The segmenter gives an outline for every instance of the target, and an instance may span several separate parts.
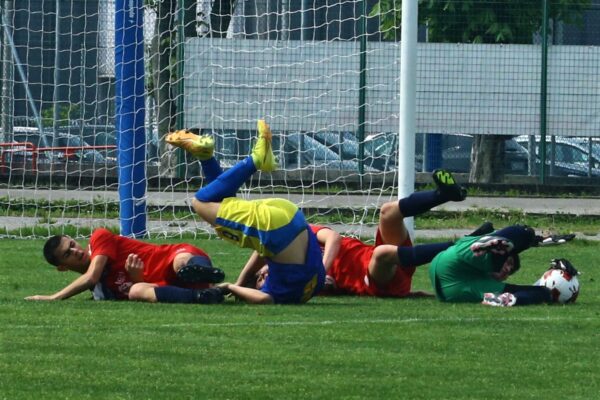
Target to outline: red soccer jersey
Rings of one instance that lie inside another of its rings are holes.
[[[108,260],[101,279],[104,289],[108,288],[115,299],[126,299],[130,288],[133,283],[125,269],[125,263],[129,254],[137,254],[144,263],[144,282],[156,284],[160,286],[167,285],[186,286],[179,282],[172,267],[172,263],[176,255],[184,252],[209,257],[206,253],[200,249],[187,244],[159,245],[152,244],[120,236],[112,233],[106,229],[102,228],[93,231],[88,248],[91,259],[99,255],[107,256]],[[201,285],[205,288],[209,285]]]
[[[412,276],[416,267],[405,267],[399,266],[396,270],[396,274],[392,280],[384,287],[379,286],[369,280],[368,266],[376,246],[382,244],[378,231],[375,245],[369,245],[364,243],[357,239],[342,236],[340,247],[338,254],[334,260],[328,273],[335,281],[338,289],[349,294],[360,295],[366,295],[386,297],[406,297],[411,291]],[[326,227],[310,225],[315,234],[322,229],[330,229]],[[413,246],[409,237],[402,246]]]

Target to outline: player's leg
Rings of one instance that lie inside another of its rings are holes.
[[[179,147],[184,149],[197,158],[200,162],[207,183],[211,182],[219,176],[223,171],[218,161],[214,157],[214,137],[207,135],[197,135],[186,130],[179,130],[166,136],[166,142],[174,146]]]
[[[141,282],[135,284],[131,286],[128,296],[129,300],[135,301],[139,301],[156,303],[157,299],[155,293],[155,289],[159,285],[148,283]]]
[[[459,185],[454,179],[451,173],[443,170],[435,170],[432,176],[437,188],[436,190],[421,191],[413,193],[397,202],[389,202],[384,204],[381,208],[380,212],[379,231],[382,243],[401,246],[409,236],[403,221],[404,217],[412,217],[426,212],[437,206],[449,201],[463,201],[466,197],[466,190]]]
[[[193,207],[197,214],[209,223],[214,224],[219,206],[218,204],[224,199],[235,196],[237,191],[257,170],[268,171],[274,171],[277,167],[271,146],[272,134],[270,128],[264,121],[260,120],[257,125],[258,127],[258,139],[252,151],[252,155],[241,161],[228,170],[220,174],[210,183],[206,186],[198,190],[193,201]],[[185,148],[189,141],[176,142],[172,139],[171,143]]]
[[[186,252],[177,254],[173,261],[173,269],[178,279],[183,282],[190,283],[222,283],[225,277],[224,271],[213,266],[210,258],[204,255],[199,255]]]
[[[523,251],[536,244],[537,244],[536,239],[535,231],[531,227],[524,225],[512,225],[496,231],[491,236],[496,236],[510,240],[512,243],[513,247],[512,251],[516,253]]]
[[[129,300],[150,302],[154,303],[158,302],[179,303],[217,304],[224,301],[224,296],[222,290],[218,288],[198,289],[190,289],[173,286],[159,286],[154,284],[144,283],[136,283],[130,288],[129,295]]]
[[[378,285],[385,285],[393,279],[396,274],[397,268],[410,268],[420,266],[429,263],[439,253],[445,250],[453,244],[452,242],[443,242],[439,243],[435,243],[410,246],[380,245],[375,248],[368,267],[370,279]]]
[[[528,305],[545,303],[549,304],[553,302],[552,297],[551,290],[544,286],[520,285],[506,284],[504,291],[513,294],[516,299],[515,305]]]
[[[272,152],[271,143],[272,135],[269,126],[263,121],[258,122],[258,139],[251,156],[239,162],[226,172],[222,173],[213,168],[209,168],[208,174],[211,182],[196,193],[195,197],[198,201],[208,203],[221,201],[225,198],[235,196],[237,191],[258,169],[270,171],[276,169]],[[185,135],[179,131],[169,135],[166,140],[171,144],[185,149],[193,154],[203,154],[208,157],[212,155],[214,144],[211,137],[199,136],[185,131]],[[211,156],[206,161],[215,160]]]

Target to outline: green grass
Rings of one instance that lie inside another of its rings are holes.
[[[449,229],[458,227],[475,228],[485,221],[494,221],[496,228],[518,223],[542,228],[557,233],[577,232],[594,236],[600,234],[600,216],[575,217],[567,214],[542,215],[536,214],[526,214],[519,210],[506,211],[480,208],[474,208],[463,212],[447,211],[431,211],[415,218],[415,226],[419,229]],[[20,237],[30,236],[39,237],[46,237],[53,234],[61,234],[65,232],[65,225],[57,223],[59,218],[82,218],[115,219],[115,228],[119,217],[119,203],[97,198],[90,202],[81,202],[73,200],[19,199],[10,199],[6,197],[0,197],[0,215],[20,217],[35,217],[38,221],[38,226],[9,230],[0,226],[0,235]],[[379,209],[375,207],[354,209],[350,208],[324,209],[303,209],[308,221],[314,224],[367,224],[376,225],[379,218]],[[192,221],[195,217],[188,207],[171,207],[166,210],[158,207],[148,207],[148,220],[159,220],[179,224]],[[73,227],[75,236],[88,235],[92,232],[81,227]]]
[[[488,308],[477,304],[443,304],[431,299],[409,300],[321,296],[302,306],[248,306],[228,300],[226,304],[213,306],[154,304],[91,301],[86,293],[62,302],[24,302],[26,295],[52,293],[71,281],[76,275],[58,272],[44,263],[40,253],[44,241],[1,239],[0,244],[0,398],[11,399],[361,399],[537,399],[548,398],[593,399],[600,393],[600,363],[596,352],[600,343],[600,287],[598,276],[597,243],[579,241],[559,247],[531,249],[522,255],[523,268],[511,282],[531,283],[541,275],[551,257],[568,257],[581,271],[582,292],[576,304],[568,306],[535,306],[507,309]],[[199,240],[192,242],[210,252],[216,264],[225,268],[229,279],[234,279],[249,253],[217,240]],[[425,266],[415,273],[414,289],[430,290]]]

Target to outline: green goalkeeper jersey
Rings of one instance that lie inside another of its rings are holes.
[[[430,278],[438,299],[449,302],[482,302],[483,294],[488,292],[499,293],[504,291],[505,284],[492,278],[490,273],[499,269],[502,263],[500,258],[489,253],[479,256],[474,255],[469,247],[481,237],[463,237],[452,246],[440,253],[432,260],[429,270]]]

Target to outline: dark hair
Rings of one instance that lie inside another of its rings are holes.
[[[245,287],[255,289],[257,289],[258,276],[258,272],[251,275],[247,278],[245,282],[242,283],[242,286]]]
[[[43,254],[47,262],[52,265],[58,266],[58,261],[56,255],[56,251],[59,246],[62,239],[66,235],[56,235],[49,238],[46,242],[43,249]]]

